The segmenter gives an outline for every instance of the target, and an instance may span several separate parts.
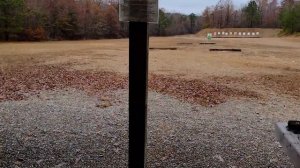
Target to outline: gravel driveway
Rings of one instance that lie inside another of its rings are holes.
[[[166,95],[150,92],[149,98],[148,139],[148,150],[147,167],[243,167],[293,167],[276,139],[274,132],[274,126],[275,122],[299,118],[300,103],[282,98],[276,98],[263,102],[247,99],[231,100],[215,107],[204,107],[183,102]],[[127,90],[120,90],[113,93],[120,100],[111,102],[113,106],[102,108],[96,104],[102,103],[95,97],[88,96],[84,92],[72,89],[67,90],[45,91],[38,96],[31,96],[28,100],[16,101],[8,101],[0,103],[0,167],[123,167],[127,167],[128,117]]]

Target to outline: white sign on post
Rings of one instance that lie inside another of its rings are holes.
[[[159,13],[158,0],[119,0],[119,20],[125,22],[131,22],[129,21],[136,22],[143,22],[154,23],[158,23],[159,19]]]

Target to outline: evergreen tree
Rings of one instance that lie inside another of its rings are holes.
[[[160,9],[159,12],[159,23],[158,27],[159,25],[158,31],[158,35],[162,35],[166,33],[165,32],[166,28],[170,25],[170,21],[168,17],[166,15],[163,9]]]
[[[300,32],[300,5],[288,5],[284,7],[280,15],[280,19],[281,25],[282,25],[285,32],[289,33]]]
[[[249,5],[244,8],[244,12],[246,15],[246,17],[248,24],[249,27],[252,28],[258,25],[258,24],[260,20],[260,14],[259,9],[257,3],[253,0],[252,0],[247,4]]]
[[[14,34],[19,33],[21,32],[23,28],[24,8],[24,0],[0,0],[0,34],[3,35],[4,35],[5,40],[8,41],[10,36],[10,34]]]
[[[193,33],[194,33],[195,29],[195,27],[197,16],[193,13],[192,12],[189,16],[190,21],[191,25],[191,28],[190,32]]]
[[[72,39],[77,38],[78,30],[78,22],[77,17],[78,19],[76,12],[75,12],[71,10],[69,10],[65,20],[62,22],[61,31],[64,37],[66,37],[68,39]]]

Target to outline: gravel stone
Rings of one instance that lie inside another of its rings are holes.
[[[299,119],[300,103],[291,99],[275,97],[262,103],[258,100],[240,99],[234,99],[213,107],[208,107],[187,103],[159,93],[149,92],[147,167],[186,167],[190,168],[209,167],[293,167],[283,149],[277,141],[274,131],[274,123],[281,121],[286,121],[290,119]],[[38,95],[32,96],[25,100],[17,101],[6,101],[0,103],[0,167],[115,167],[127,167],[128,137],[128,90],[118,90],[112,93],[119,99],[106,108],[97,107],[101,101],[97,97],[89,96],[84,92],[73,89],[64,89],[66,90],[43,91]]]

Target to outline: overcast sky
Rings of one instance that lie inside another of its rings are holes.
[[[173,12],[178,12],[188,14],[192,13],[201,14],[205,7],[209,6],[216,5],[219,0],[159,0],[160,8],[164,8],[168,11]],[[250,0],[231,0],[235,3],[233,4],[238,8],[247,3]]]

